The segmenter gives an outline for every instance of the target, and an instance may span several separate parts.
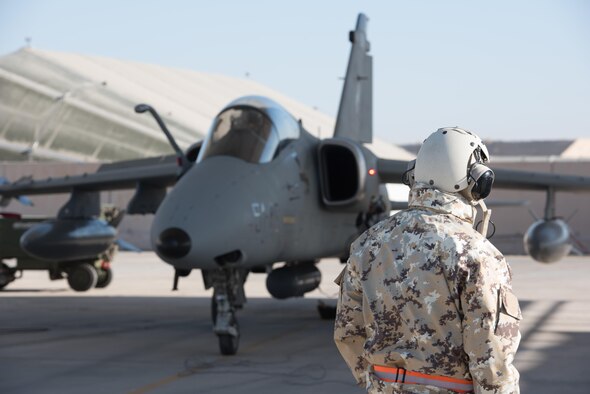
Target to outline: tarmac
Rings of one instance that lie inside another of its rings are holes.
[[[332,342],[333,321],[320,319],[316,308],[319,300],[334,304],[337,288],[332,282],[343,266],[335,260],[323,260],[319,266],[324,277],[321,288],[299,299],[275,300],[266,293],[264,274],[251,274],[246,285],[248,303],[238,314],[241,331],[240,350],[236,356],[221,356],[211,326],[210,291],[204,290],[200,273],[195,270],[188,278],[181,278],[179,291],[171,292],[173,270],[151,253],[127,253],[119,253],[113,264],[114,280],[109,287],[78,294],[70,289],[65,281],[49,281],[47,273],[30,271],[0,293],[0,393],[282,393],[362,393]],[[569,257],[558,263],[543,265],[521,256],[510,256],[514,286],[523,310],[522,341],[515,363],[521,374],[521,393],[586,394],[590,392],[590,302],[590,257]]]

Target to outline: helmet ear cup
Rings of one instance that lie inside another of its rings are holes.
[[[471,167],[469,171],[469,176],[471,183],[468,188],[468,192],[474,200],[478,200],[486,198],[490,194],[493,184],[495,177],[494,172],[488,167],[480,163],[474,163]]]
[[[416,160],[413,160],[408,163],[406,171],[403,173],[402,178],[402,183],[412,188],[415,182],[415,168]]]

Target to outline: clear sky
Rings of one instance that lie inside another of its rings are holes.
[[[246,76],[331,115],[336,113],[349,50],[348,33],[354,26],[358,12],[365,12],[370,20],[368,29],[374,58],[374,133],[393,143],[419,142],[438,127],[458,125],[474,131],[487,140],[569,139],[590,136],[590,1],[581,0],[409,1],[296,0],[200,1],[103,0],[99,1],[65,0],[0,0],[0,56],[25,45],[25,37],[31,37],[33,48],[82,53],[242,77]]]

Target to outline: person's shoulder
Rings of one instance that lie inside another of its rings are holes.
[[[460,250],[462,255],[479,256],[479,255],[500,256],[503,258],[502,253],[485,237],[477,231],[470,225],[466,222],[462,222],[456,225],[449,225],[443,226],[444,232],[444,242],[447,246],[457,250]]]
[[[503,255],[492,242],[480,233],[473,229],[473,232],[471,242],[471,254],[477,257],[487,256],[494,259],[499,260],[503,260],[504,256]]]
[[[506,260],[502,253],[485,237],[474,230],[462,241],[464,242],[461,246],[462,252],[458,264],[460,268],[469,272],[473,280],[480,280],[482,277],[495,278],[492,282],[496,281],[500,278],[507,278],[501,281],[509,281],[510,275],[510,269]]]
[[[380,234],[385,234],[385,235],[399,231],[408,231],[413,228],[421,228],[425,230],[436,230],[434,225],[424,220],[424,212],[418,209],[410,208],[398,212],[391,216],[390,216],[379,222],[366,231],[369,236],[374,236]]]
[[[399,212],[382,220],[372,226],[366,230],[351,243],[351,253],[361,253],[369,246],[386,242],[390,237],[392,232],[399,227],[403,220],[402,216]]]

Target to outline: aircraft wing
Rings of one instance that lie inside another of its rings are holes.
[[[181,169],[176,162],[176,156],[164,156],[144,159],[124,161],[102,165],[96,172],[73,176],[68,176],[60,178],[50,178],[42,180],[34,180],[30,178],[23,178],[15,182],[0,185],[0,195],[3,199],[8,199],[22,195],[53,194],[70,192],[74,190],[90,191],[132,189],[141,184],[162,188],[175,184]]]
[[[520,171],[506,169],[492,168],[495,174],[495,178],[493,188],[499,188],[525,190],[543,190],[552,189],[556,191],[590,191],[590,177],[536,172]]]
[[[565,175],[549,173],[521,171],[506,169],[492,168],[495,174],[494,188],[499,188],[521,190],[539,190],[541,191],[551,189],[555,191],[568,191],[572,192],[581,191],[590,191],[590,177],[586,177],[573,175]],[[408,162],[399,160],[378,159],[377,164],[377,169],[380,179],[383,183],[401,183],[402,176],[407,168]]]

